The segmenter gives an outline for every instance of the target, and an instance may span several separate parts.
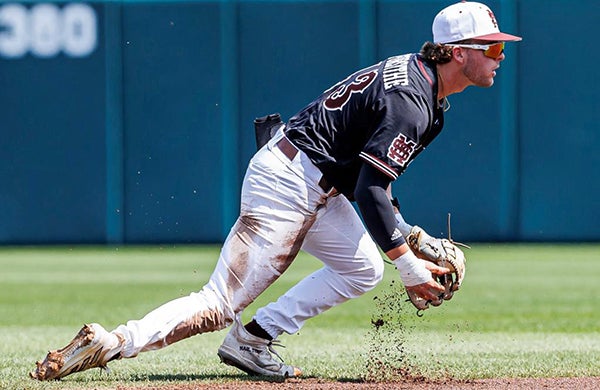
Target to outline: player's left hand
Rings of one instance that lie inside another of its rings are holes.
[[[431,272],[435,280],[444,286],[444,292],[440,295],[439,299],[431,300],[424,300],[407,289],[407,292],[412,303],[419,311],[427,309],[430,303],[434,306],[439,306],[445,300],[450,300],[453,296],[454,292],[459,289],[464,279],[466,267],[466,259],[463,252],[454,241],[447,239],[441,239],[432,237],[426,233],[423,229],[415,225],[407,238],[407,243],[415,255],[425,261],[427,269]]]
[[[406,238],[407,243],[415,255],[421,259],[428,260],[437,264],[441,261],[445,253],[442,243],[442,239],[435,238],[429,235],[425,230],[415,224],[411,229],[409,234]]]
[[[406,239],[408,245],[415,255],[420,258],[434,263],[439,266],[451,269],[451,275],[443,274],[438,274],[440,283],[444,285],[446,289],[444,299],[448,300],[452,298],[454,291],[458,290],[465,276],[466,264],[466,259],[463,252],[458,246],[459,245],[469,248],[466,245],[452,241],[451,239],[445,239],[435,238],[426,233],[421,227],[414,225]]]

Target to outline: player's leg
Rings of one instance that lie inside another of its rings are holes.
[[[286,270],[297,255],[308,232],[316,219],[317,211],[324,201],[322,190],[317,190],[314,184],[321,175],[316,169],[306,171],[299,159],[291,161],[272,150],[275,140],[254,157],[249,165],[242,189],[240,216],[224,244],[215,270],[208,283],[201,291],[165,304],[138,321],[130,321],[114,330],[123,335],[127,341],[121,356],[131,357],[142,351],[160,348],[195,334],[221,329],[231,324],[237,314],[252,302]],[[250,371],[266,375],[285,373],[295,375],[293,368],[274,362],[271,358],[269,345],[250,341],[253,351],[261,350],[258,365]],[[226,356],[227,352],[221,349],[220,354],[223,360],[232,363],[231,356]],[[239,335],[244,332],[237,323],[233,332]],[[263,364],[270,366],[264,371],[260,371]]]
[[[296,256],[313,221],[317,209],[322,200],[321,194],[309,186],[289,166],[293,162],[287,161],[266,148],[257,154],[249,166],[242,191],[241,214],[224,244],[214,272],[209,281],[201,291],[166,303],[149,313],[142,319],[128,322],[109,333],[96,323],[86,328],[67,347],[53,352],[55,359],[51,360],[51,352],[32,374],[34,378],[42,380],[63,377],[71,373],[94,367],[104,367],[108,361],[120,357],[134,357],[140,352],[162,348],[179,340],[200,333],[221,329],[232,323],[235,313],[242,310],[284,272]]]
[[[271,203],[267,206],[255,205],[251,212],[247,209],[243,210],[223,245],[219,259],[209,281],[202,290],[166,303],[149,313],[143,319],[130,321],[116,328],[113,332],[123,335],[126,341],[121,353],[121,357],[133,357],[144,351],[159,349],[194,335],[222,329],[230,325],[233,321],[235,314],[242,310],[252,302],[286,270],[296,256],[306,230],[305,223],[306,218],[302,213],[286,210],[284,218],[274,219],[271,214],[275,206]],[[289,245],[289,240],[300,242],[295,245]]]
[[[375,244],[367,233],[360,219],[348,200],[342,196],[328,199],[319,209],[314,223],[305,238],[302,248],[319,258],[325,263],[325,267],[308,276],[276,301],[258,310],[253,320],[244,328],[238,320],[219,349],[220,356],[224,351],[227,357],[232,359],[234,365],[248,372],[268,373],[273,359],[268,353],[254,353],[253,345],[270,345],[282,332],[295,333],[306,320],[336,305],[358,296],[371,289],[380,281],[383,275],[383,261]],[[287,369],[271,375],[290,376],[297,376],[300,371],[294,367],[279,363]]]
[[[278,343],[258,327],[253,327],[253,322],[244,327],[238,315],[231,330],[219,348],[218,353],[223,362],[237,367],[249,373],[284,377],[301,375],[301,371],[295,367],[287,365],[280,359],[275,359],[273,355],[274,351],[272,347]],[[286,180],[294,184],[287,184],[282,188],[278,188],[278,192],[294,191],[292,203],[304,210],[302,214],[306,218],[302,226],[301,233],[292,236],[286,241],[290,251],[290,255],[295,257],[304,241],[307,233],[311,231],[313,224],[319,219],[320,211],[328,199],[318,184],[322,176],[319,170],[313,165],[305,154],[298,152],[292,161],[287,160],[290,175],[286,176]],[[283,161],[287,159],[278,148],[273,148],[273,154]],[[279,134],[269,143],[272,147],[283,134]],[[281,213],[273,212],[271,218],[282,218]],[[283,201],[289,202],[290,198]],[[254,332],[258,330],[258,334]]]
[[[302,249],[320,259],[326,265],[302,280],[277,300],[258,310],[255,317],[256,322],[274,338],[283,333],[295,333],[301,328],[305,321],[332,307],[359,296],[375,287],[383,276],[383,260],[374,242],[366,231],[362,222],[348,200],[342,196],[329,199],[324,207],[319,212],[317,220],[307,235]]]

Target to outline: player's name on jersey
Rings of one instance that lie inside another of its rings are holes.
[[[384,67],[383,75],[384,87],[387,90],[397,85],[408,86],[408,70],[407,70],[411,55],[409,53],[404,55],[396,56],[388,59]]]

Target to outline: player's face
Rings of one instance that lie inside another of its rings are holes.
[[[503,52],[496,58],[490,58],[484,55],[484,51],[476,49],[467,49],[463,48],[465,57],[466,57],[463,69],[463,74],[473,85],[481,87],[490,87],[493,85],[496,74],[496,69],[500,68],[500,62],[504,60],[505,56]]]

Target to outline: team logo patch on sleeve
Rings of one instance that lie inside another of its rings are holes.
[[[410,161],[412,155],[420,148],[414,141],[410,140],[403,134],[399,134],[393,141],[388,149],[387,157],[391,160],[395,162],[399,165],[405,168]]]

